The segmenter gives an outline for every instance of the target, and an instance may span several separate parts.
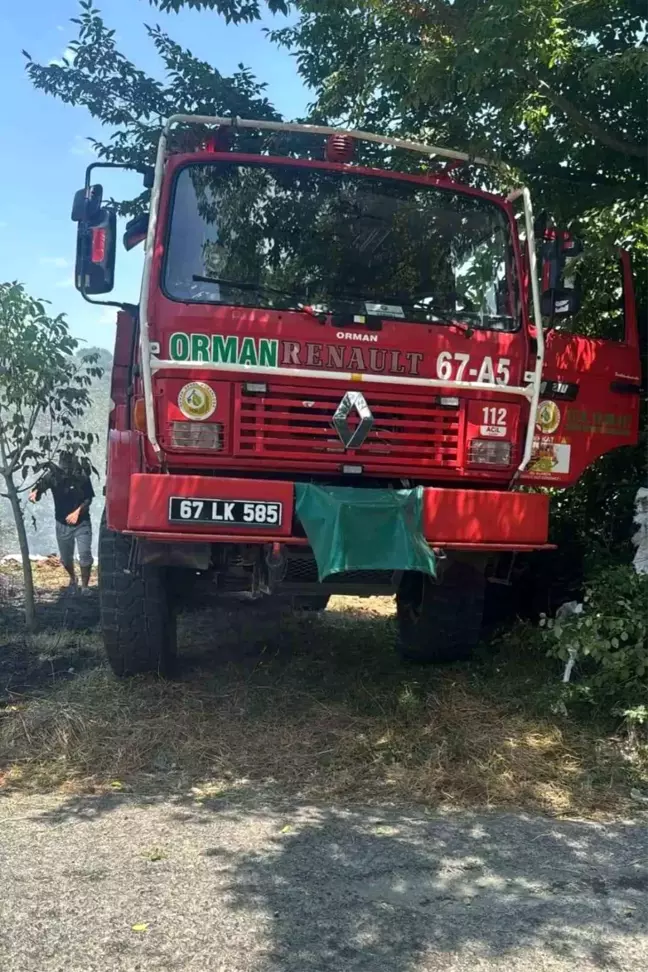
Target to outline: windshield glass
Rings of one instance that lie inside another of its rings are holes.
[[[176,178],[165,272],[166,293],[175,300],[290,309],[304,303],[332,310],[341,302],[367,313],[422,322],[460,320],[476,326],[513,330],[517,323],[517,301],[513,287],[513,263],[507,217],[498,206],[480,197],[399,180],[334,171],[276,165],[219,163],[189,165]]]

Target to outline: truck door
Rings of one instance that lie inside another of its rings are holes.
[[[582,306],[568,321],[549,328],[546,334],[542,393],[537,417],[534,456],[524,477],[524,481],[568,486],[576,482],[587,466],[600,456],[616,448],[637,443],[641,388],[641,364],[637,318],[629,253],[623,252],[605,268],[605,278],[597,271],[597,288],[585,290]],[[606,279],[605,293],[601,293],[601,279]]]

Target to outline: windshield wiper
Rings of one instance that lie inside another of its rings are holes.
[[[512,318],[502,315],[482,314],[472,311],[463,310],[455,312],[438,310],[434,304],[425,304],[426,295],[382,295],[379,299],[374,295],[345,292],[330,299],[353,300],[360,300],[369,303],[397,306],[405,310],[412,309],[426,314],[427,320],[423,323],[439,323],[456,328],[470,338],[478,329],[486,327],[493,327],[495,322],[513,321]]]
[[[360,292],[342,292],[328,295],[328,301],[332,303],[361,301],[365,303],[397,306],[404,309],[412,309],[425,313],[428,319],[424,323],[439,323],[455,328],[469,338],[475,333],[475,322],[458,319],[449,313],[437,311],[433,306],[423,304],[424,297],[417,299],[416,295],[406,296],[400,295],[381,295],[378,299],[377,295]],[[194,274],[191,278],[196,282],[209,283],[247,292],[274,294],[286,298],[295,304],[295,309],[308,314],[321,323],[325,324],[332,309],[327,312],[316,309],[303,302],[309,299],[306,295],[277,288],[271,285],[246,281],[239,281],[214,276]],[[469,312],[461,312],[468,316],[473,316],[479,319],[480,315]],[[493,315],[487,315],[490,320]]]
[[[192,279],[196,282],[213,283],[211,284],[226,286],[245,291],[274,293],[283,296],[295,298],[299,295],[276,288],[269,285],[247,281],[237,281],[215,276],[193,274]]]
[[[440,312],[431,307],[427,307],[414,297],[410,296],[406,298],[396,295],[383,295],[379,298],[371,294],[346,292],[330,296],[332,300],[339,300],[350,301],[357,300],[371,304],[396,306],[403,309],[412,309],[422,311],[428,316],[428,320],[423,323],[439,323],[457,328],[468,337],[472,337],[475,328],[469,323],[460,321],[449,315]]]
[[[268,285],[246,281],[238,281],[212,276],[192,274],[193,281],[208,283],[259,294],[266,293],[275,294],[287,298],[295,303],[297,309],[311,315],[319,321],[325,320],[322,315],[313,308],[303,302],[305,296]]]

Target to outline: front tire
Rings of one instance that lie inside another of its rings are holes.
[[[448,566],[440,584],[422,573],[409,572],[404,575],[397,596],[398,652],[404,660],[417,663],[447,663],[468,660],[479,641],[484,607],[485,580],[483,571],[467,563],[455,561]]]
[[[116,676],[123,677],[149,673],[165,677],[173,673],[176,656],[176,620],[166,568],[148,565],[137,568],[131,566],[131,538],[108,530],[104,519],[100,527],[98,564],[101,625],[105,649],[110,666]]]

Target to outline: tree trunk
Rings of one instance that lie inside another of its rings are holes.
[[[23,513],[12,474],[5,475],[7,494],[12,508],[22,562],[24,585],[24,605],[26,626],[30,632],[35,630],[36,625],[35,606],[35,599],[32,568],[29,552],[29,547]]]

